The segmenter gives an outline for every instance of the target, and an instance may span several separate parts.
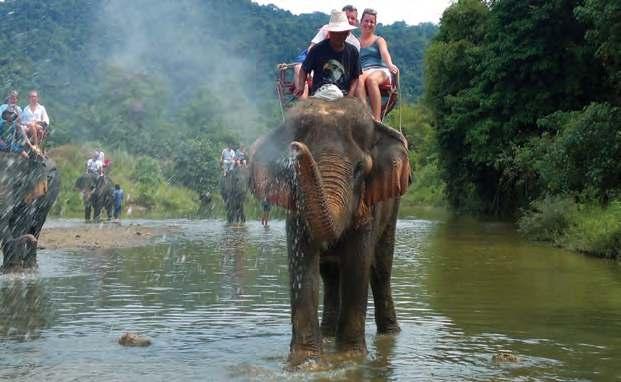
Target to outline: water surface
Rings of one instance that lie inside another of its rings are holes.
[[[228,227],[218,220],[190,221],[144,221],[140,224],[180,226],[180,234],[162,243],[140,249],[88,252],[39,251],[39,269],[36,273],[0,276],[0,380],[23,381],[230,381],[278,381],[282,380],[335,381],[457,381],[621,380],[621,270],[618,263],[585,257],[522,240],[508,223],[424,218],[399,220],[393,282],[396,304],[402,331],[398,336],[376,336],[371,302],[367,321],[368,358],[360,360],[336,360],[333,340],[326,340],[326,363],[319,370],[289,371],[285,368],[290,338],[289,303],[285,229],[283,221],[274,221],[267,230],[253,221],[242,227]],[[115,342],[124,331],[136,331],[152,337],[153,345],[147,348],[123,348]],[[491,356],[501,349],[508,349],[520,356],[520,362],[510,364],[494,363]],[[71,227],[79,221],[51,221],[49,225]]]

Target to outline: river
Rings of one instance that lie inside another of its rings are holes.
[[[268,229],[253,221],[242,227],[228,227],[218,220],[188,221],[152,221],[147,224],[178,225],[180,233],[157,244],[137,249],[77,252],[40,250],[38,272],[0,276],[0,380],[21,381],[300,381],[606,381],[621,380],[621,264],[587,257],[522,240],[510,224],[424,216],[399,220],[393,277],[396,307],[402,331],[398,336],[376,336],[371,300],[367,317],[367,343],[370,354],[362,360],[333,358],[334,342],[325,340],[326,363],[314,370],[290,371],[286,367],[290,334],[285,227],[283,221],[273,221]],[[154,343],[148,348],[123,348],[116,341],[124,331],[135,331],[151,337]],[[510,350],[520,358],[516,363],[497,363],[491,359],[499,350]]]

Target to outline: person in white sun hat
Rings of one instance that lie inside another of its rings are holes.
[[[328,32],[328,38],[315,45],[309,52],[296,79],[295,94],[299,97],[303,95],[306,81],[309,74],[313,72],[313,83],[309,94],[322,98],[333,99],[346,95],[354,96],[361,70],[359,52],[354,46],[346,42],[349,32],[357,27],[349,24],[346,13],[342,11],[334,10],[331,13],[330,21],[325,27]],[[324,94],[329,94],[325,98]]]

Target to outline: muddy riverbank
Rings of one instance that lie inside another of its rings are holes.
[[[69,226],[58,226],[44,227],[39,238],[39,247],[47,249],[81,249],[91,250],[141,247],[162,240],[176,231],[175,227],[165,226],[153,227],[149,227],[139,224],[129,224],[103,223],[101,224],[88,224]]]

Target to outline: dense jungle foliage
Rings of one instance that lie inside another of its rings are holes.
[[[187,187],[198,193],[218,191],[220,151],[227,142],[249,145],[265,130],[279,123],[281,115],[274,92],[277,64],[292,59],[329,18],[328,14],[316,13],[297,16],[273,6],[260,6],[249,1],[181,0],[176,2],[75,0],[8,0],[0,3],[0,48],[3,54],[0,60],[1,93],[13,88],[20,90],[22,104],[26,103],[25,93],[32,88],[38,89],[52,120],[52,133],[47,143],[49,149],[70,144],[79,145],[83,158],[73,158],[84,164],[92,148],[102,148],[107,152],[126,153],[131,156],[111,157],[118,172],[121,158],[155,158],[168,184]],[[429,23],[411,27],[402,22],[379,27],[379,32],[387,37],[396,64],[402,69],[402,99],[414,102],[422,92],[423,51],[438,27]],[[74,208],[57,208],[56,212],[77,210]],[[64,149],[58,155],[72,150]]]
[[[433,114],[436,126],[439,162],[449,202],[455,209],[512,216],[527,211],[521,222],[522,230],[540,238],[561,243],[569,236],[590,241],[592,245],[574,245],[579,249],[612,257],[618,256],[621,246],[621,221],[618,208],[621,189],[621,2],[605,0],[491,1],[459,0],[444,12],[438,33],[426,53],[425,102]]]

